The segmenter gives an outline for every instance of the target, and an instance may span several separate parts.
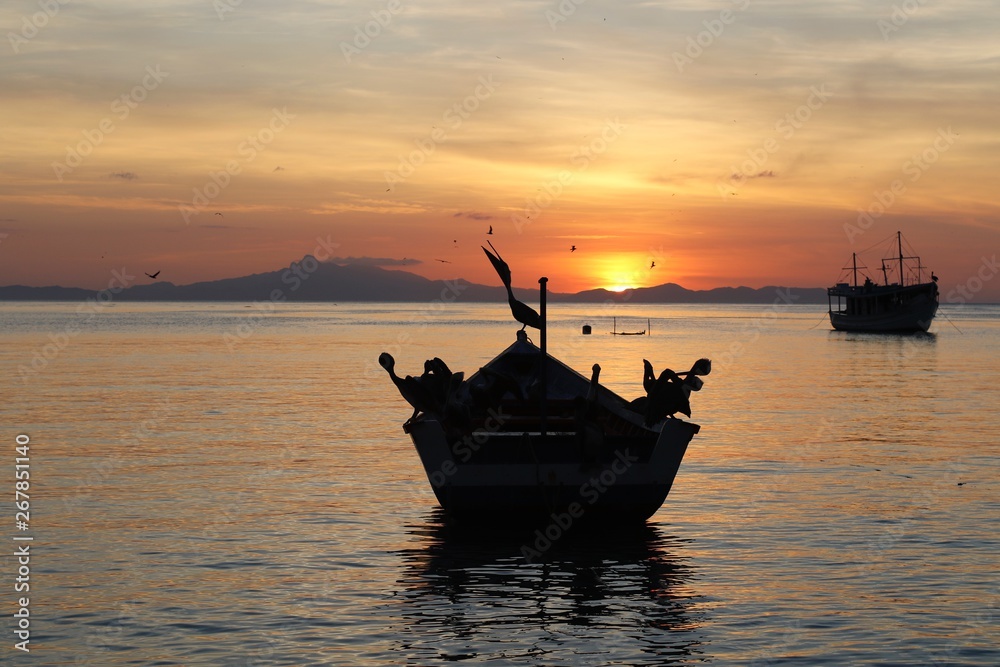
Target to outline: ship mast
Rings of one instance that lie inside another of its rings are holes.
[[[899,257],[899,265],[900,285],[901,287],[905,286],[904,270],[903,265],[904,260],[902,248],[901,243],[901,232],[897,230],[897,238]]]
[[[853,286],[857,288],[857,272],[856,257],[856,253],[852,253],[853,278]]]

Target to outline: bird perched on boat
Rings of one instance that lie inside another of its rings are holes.
[[[651,393],[656,383],[656,378],[652,364],[648,360],[643,359],[644,374],[643,377],[643,387],[647,394]]]
[[[645,396],[638,397],[630,402],[630,409],[639,414],[645,415],[648,404],[649,396],[656,384],[656,378],[652,364],[647,360],[643,358],[643,387],[646,392]]]
[[[689,371],[684,371],[677,374],[685,377],[685,383],[693,388],[692,390],[697,391],[703,386],[703,382],[697,376],[709,375],[711,372],[711,360],[706,358],[700,358],[694,363]]]
[[[650,427],[667,417],[672,416],[678,412],[690,417],[691,413],[689,400],[683,386],[683,380],[672,370],[668,368],[662,371],[648,397],[645,416],[645,426]]]
[[[395,372],[395,360],[390,354],[385,352],[379,355],[378,362],[387,372],[403,398],[415,409],[408,421],[412,421],[421,412],[436,412],[438,408],[433,396],[427,387],[423,386],[418,379],[408,375],[401,379]]]
[[[541,319],[539,315],[534,309],[515,298],[511,286],[511,274],[509,266],[498,254],[495,255],[485,248],[481,246],[496,270],[508,293],[508,301],[514,319],[523,324],[522,331],[527,325],[537,329],[541,329]],[[495,248],[490,244],[491,248],[496,252]]]
[[[597,418],[597,399],[599,374],[601,369],[597,363],[592,366],[592,377],[586,398],[578,396],[574,399],[574,417],[577,443],[580,449],[581,459],[585,468],[597,466],[599,456],[604,444],[605,434]]]
[[[689,397],[691,392],[701,390],[703,383],[699,376],[711,374],[711,359],[699,358],[692,366],[690,370],[677,373],[670,369],[665,369],[650,387],[650,379],[652,375],[652,365],[644,359],[644,387],[647,391],[647,399],[643,404],[639,398],[632,402],[633,410],[642,405],[645,409],[646,425],[651,426],[668,416],[672,416],[679,411],[690,418],[691,412]]]
[[[448,388],[453,374],[444,362],[438,357],[424,361],[424,373],[419,377],[419,381],[423,386],[427,388],[438,405],[444,405],[447,397]]]
[[[467,401],[463,400],[467,395],[463,394],[464,373],[460,371],[450,375],[442,403],[442,424],[451,437],[460,436],[471,432],[473,428],[470,406]]]
[[[933,281],[933,282],[937,283],[939,279],[938,278],[932,271],[931,273],[931,277]]]
[[[504,372],[499,371],[487,366],[480,368],[478,378],[474,383],[470,378],[469,387],[469,393],[475,407],[482,410],[498,406],[505,395],[509,393],[520,402],[524,402],[527,398],[524,390],[518,381],[512,376]]]
[[[601,371],[601,367],[595,363],[592,368],[592,376],[586,399],[587,404],[591,407],[597,404],[597,395],[599,384],[599,376]]]

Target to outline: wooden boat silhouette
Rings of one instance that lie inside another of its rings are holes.
[[[468,379],[457,400],[472,406],[464,429],[443,415],[423,413],[404,424],[404,431],[410,435],[440,506],[452,517],[468,520],[517,521],[564,514],[589,521],[640,522],[654,514],[665,502],[691,438],[701,430],[699,425],[670,417],[651,427],[644,426],[642,415],[632,410],[630,402],[600,384],[587,406],[592,381],[539,349],[520,331],[515,342]],[[474,395],[490,396],[491,388],[498,400],[493,404],[478,403]],[[544,366],[546,379],[544,391],[538,382]]]
[[[418,381],[435,388],[434,408],[416,411],[402,426],[413,442],[437,500],[448,517],[464,522],[523,523],[549,518],[560,523],[642,523],[662,506],[671,488],[688,445],[701,426],[670,416],[647,425],[648,414],[635,404],[647,401],[646,397],[630,402],[599,383],[599,366],[595,365],[590,379],[546,353],[545,281],[542,277],[540,305],[540,348],[531,341],[522,327],[513,343],[467,379],[436,362]],[[710,362],[702,359],[688,374],[687,392],[702,385],[696,375],[710,373]]]

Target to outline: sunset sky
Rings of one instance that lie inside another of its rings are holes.
[[[496,284],[496,276],[479,247],[489,238],[513,267],[515,286],[531,286],[544,274],[556,292],[676,283],[695,289],[741,285],[831,285],[854,251],[866,250],[900,230],[940,279],[943,295],[960,285],[977,301],[1000,301],[1000,279],[992,259],[1000,247],[1000,3],[984,0],[791,2],[782,0],[605,2],[596,0],[481,3],[387,0],[357,2],[232,0],[158,1],[16,0],[1,8],[0,284],[61,285],[102,289],[115,270],[152,274],[177,284],[276,270],[313,251],[319,237],[337,243],[336,255],[441,278]]]

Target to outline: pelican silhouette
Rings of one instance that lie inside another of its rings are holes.
[[[939,279],[938,278],[932,271],[931,273],[931,277],[933,281],[933,282],[937,283]]]
[[[683,386],[683,380],[672,370],[668,368],[662,371],[649,395],[646,406],[645,425],[650,427],[667,417],[679,412],[689,417],[691,413],[689,401]]]
[[[599,374],[601,369],[597,363],[592,366],[592,377],[586,398],[578,396],[574,399],[574,417],[577,443],[579,447],[584,468],[594,467],[603,447],[605,434],[597,418],[597,398]]]
[[[449,376],[444,398],[442,402],[442,422],[447,431],[452,435],[471,432],[473,427],[470,405],[463,392],[464,378],[464,373],[460,371]]]
[[[596,404],[598,388],[599,386],[599,376],[601,371],[601,367],[595,363],[592,368],[592,376],[586,399],[588,406],[592,406]]]
[[[679,411],[690,418],[691,412],[689,397],[690,393],[702,389],[703,383],[699,376],[711,374],[711,359],[699,358],[692,366],[690,370],[677,373],[670,369],[665,369],[656,380],[652,382],[653,369],[650,363],[644,359],[644,377],[643,384],[647,391],[647,400],[637,399],[632,402],[632,409],[638,411],[642,407],[646,418],[646,425],[651,426],[668,416],[672,416]]]
[[[159,275],[161,271],[159,270],[153,274],[145,273],[145,275],[146,275],[152,279],[156,279],[158,275]]]
[[[491,247],[498,254],[494,255],[488,250],[481,246],[496,270],[508,293],[508,301],[514,319],[523,324],[522,331],[527,325],[537,329],[541,329],[541,319],[539,315],[534,309],[515,298],[511,286],[511,274],[509,266],[499,255],[490,242]]]
[[[491,407],[496,407],[508,392],[517,400],[521,402],[526,400],[525,391],[514,377],[506,373],[498,371],[488,366],[479,368],[479,376],[474,384],[470,379],[469,392],[475,406],[480,409],[485,409]]]
[[[692,366],[690,370],[679,373],[679,375],[689,376],[688,377],[692,375],[696,376],[707,375],[711,374],[711,360],[706,358],[699,358]]]
[[[421,412],[437,411],[437,404],[432,394],[427,387],[423,386],[418,379],[411,376],[401,378],[395,374],[395,360],[390,354],[385,352],[379,355],[378,362],[387,372],[403,398],[414,408],[414,412],[407,421],[411,421]]]
[[[657,381],[652,364],[647,360],[643,358],[643,387],[646,394],[630,401],[630,409],[639,414],[645,415],[648,407],[650,394],[652,393]]]
[[[444,405],[447,397],[448,387],[451,381],[453,374],[444,362],[438,357],[424,361],[424,372],[418,379],[421,385],[427,389],[438,405]]]
[[[656,383],[656,378],[652,364],[648,360],[643,359],[644,372],[643,379],[643,387],[647,394],[647,395],[651,393]]]

